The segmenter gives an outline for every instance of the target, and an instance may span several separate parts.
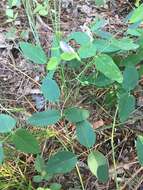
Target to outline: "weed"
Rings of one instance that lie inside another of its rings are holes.
[[[88,167],[92,173],[100,182],[105,183],[109,180],[109,162],[105,155],[99,151],[94,149],[97,138],[96,134],[89,119],[91,113],[88,110],[76,105],[66,106],[66,102],[69,98],[68,89],[72,82],[76,85],[77,83],[82,88],[91,87],[97,89],[105,89],[107,93],[106,100],[107,102],[114,97],[114,101],[109,103],[107,107],[116,110],[112,117],[113,121],[111,121],[110,126],[103,127],[112,128],[111,141],[113,165],[114,165],[114,178],[116,182],[116,189],[120,189],[116,169],[116,160],[114,140],[115,129],[120,125],[124,124],[131,115],[136,110],[134,90],[139,83],[141,68],[135,66],[143,60],[142,31],[137,27],[132,29],[131,25],[142,21],[143,17],[143,4],[133,11],[128,19],[130,24],[127,30],[124,34],[122,38],[118,38],[117,34],[113,35],[102,30],[103,26],[106,24],[106,20],[98,20],[90,25],[87,32],[73,32],[63,39],[60,30],[60,16],[58,15],[56,0],[53,4],[54,8],[52,19],[54,14],[55,32],[51,49],[51,58],[48,57],[40,44],[39,37],[35,28],[31,7],[27,1],[22,1],[26,8],[30,26],[36,41],[36,45],[23,41],[19,43],[19,47],[24,57],[34,64],[45,65],[47,73],[41,82],[40,89],[45,99],[52,107],[44,111],[33,113],[27,120],[27,125],[30,125],[41,131],[53,125],[53,131],[49,130],[54,137],[58,138],[58,134],[54,133],[54,129],[60,122],[69,123],[75,127],[76,139],[80,145],[87,149],[88,155],[87,161]],[[85,189],[83,180],[78,167],[78,161],[79,157],[74,150],[73,146],[75,138],[71,138],[66,127],[64,127],[67,132],[66,136],[67,142],[59,140],[63,147],[54,154],[48,156],[48,162],[44,159],[40,144],[35,136],[29,130],[24,128],[16,129],[17,120],[9,115],[5,114],[0,114],[0,133],[5,135],[0,144],[0,163],[2,164],[4,160],[4,154],[3,147],[7,141],[5,134],[11,133],[8,137],[13,147],[19,151],[28,154],[33,154],[35,157],[35,169],[38,174],[34,176],[33,180],[37,183],[44,181],[48,181],[54,176],[58,174],[63,174],[71,172],[75,168],[76,168],[81,184],[83,190]],[[143,136],[137,135],[136,147],[139,163],[143,166],[143,155],[142,151],[143,145]],[[42,5],[36,2],[36,6],[34,13],[44,16],[48,14],[46,0]],[[51,184],[50,189],[61,189],[60,184]],[[12,10],[7,10],[7,16],[13,18]],[[61,81],[56,80],[56,73],[61,73]],[[68,69],[73,71],[72,80],[67,73]],[[60,103],[63,100],[65,101],[61,110]],[[58,9],[60,11],[60,4]],[[60,82],[62,83],[60,88]]]

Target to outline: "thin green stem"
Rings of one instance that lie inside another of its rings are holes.
[[[76,165],[76,169],[79,177],[82,189],[83,190],[85,190],[82,178],[78,165]]]
[[[112,154],[113,163],[114,169],[114,173],[116,185],[116,189],[119,190],[119,186],[117,178],[117,173],[116,168],[117,170],[116,164],[115,153],[114,140],[114,136],[116,124],[116,120],[118,111],[118,106],[117,109],[116,109],[114,118],[112,127],[111,140]]]

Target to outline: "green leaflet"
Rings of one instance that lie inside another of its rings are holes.
[[[105,75],[105,76],[114,81],[118,81],[116,82],[121,83],[123,82],[123,77],[121,72],[117,66],[114,62],[112,58],[109,56],[105,54],[102,54],[98,56],[97,57],[94,64],[96,65],[96,69]]]
[[[44,98],[50,102],[55,102],[59,101],[60,94],[60,90],[58,85],[55,80],[51,79],[52,78],[45,77],[42,82],[41,89],[42,92],[44,96]]]
[[[77,160],[76,156],[71,152],[67,151],[57,152],[53,157],[52,155],[47,164],[47,171],[50,175],[51,174],[65,173],[69,172],[76,166]]]
[[[139,49],[139,51],[137,51],[137,52],[133,54],[129,54],[129,56],[128,56],[124,59],[121,61],[121,64],[125,66],[129,66],[136,65],[142,61],[143,59],[143,49]]]
[[[123,122],[127,120],[130,115],[135,109],[135,97],[132,95],[127,94],[129,93],[125,93],[119,96],[119,117],[121,122]]]
[[[129,91],[135,88],[138,82],[139,76],[137,69],[133,66],[129,66],[131,67],[126,67],[123,73],[123,81],[122,86],[125,90]]]
[[[89,168],[94,175],[95,175],[100,182],[104,183],[108,181],[109,175],[109,167],[108,160],[106,158],[101,152],[97,151],[93,151],[89,154],[88,159],[88,164]]]
[[[74,123],[80,122],[87,119],[89,117],[89,113],[88,110],[87,110],[80,108],[74,107],[70,107],[72,108],[68,108],[64,110],[64,114],[67,120]]]
[[[47,57],[45,53],[41,47],[37,45],[34,45],[30,43],[26,42],[20,42],[19,44],[23,54],[26,58],[33,62],[37,64],[46,64],[47,62]]]
[[[82,58],[83,59],[84,58],[88,58],[92,57],[96,55],[96,50],[97,52],[95,44],[91,44],[93,43],[86,45],[80,47],[78,51],[78,53],[81,59]]]
[[[134,23],[139,21],[142,20],[143,20],[143,4],[142,4],[137,8],[135,9],[130,19],[130,23]]]
[[[90,43],[90,37],[84,32],[72,32],[68,37],[68,41],[72,39],[74,39],[77,43],[81,45],[86,45],[84,44]]]
[[[97,50],[97,52],[104,53],[109,53],[116,52],[120,50],[121,49],[112,44],[110,40],[99,39],[95,39],[97,40],[93,40],[95,41],[93,42]]]
[[[79,61],[80,59],[76,53],[69,52],[65,52],[61,54],[61,59],[65,61],[70,61],[77,58]]]
[[[86,148],[90,148],[94,145],[96,140],[96,136],[93,129],[91,124],[88,121],[84,120],[86,121],[82,121],[78,123],[76,123],[76,131],[77,139],[80,143],[81,144],[85,146]]]
[[[0,114],[0,133],[5,133],[9,132],[14,128],[16,127],[16,120],[10,116],[6,114]]]
[[[47,70],[51,71],[49,70],[56,70],[57,67],[59,63],[58,59],[55,57],[51,57],[47,64],[47,68],[46,66]]]
[[[120,49],[121,50],[129,51],[130,50],[134,50],[140,47],[139,46],[139,45],[134,43],[132,39],[127,38],[123,38],[121,39],[113,39],[111,43],[112,45]]]
[[[18,129],[14,134],[13,133],[12,140],[16,148],[17,149],[23,152],[27,153],[31,153],[36,154],[40,152],[40,147],[37,140],[36,139],[33,135],[26,130],[21,128],[22,129]]]
[[[61,116],[61,114],[59,110],[51,109],[53,110],[49,110],[42,112],[34,113],[32,116],[28,118],[27,123],[38,127],[45,127],[49,125],[52,125],[56,123],[60,120]]]
[[[141,164],[142,167],[143,165],[143,136],[139,135],[137,138],[136,145],[137,156],[140,164]]]

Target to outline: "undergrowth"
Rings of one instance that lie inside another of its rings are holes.
[[[53,183],[52,180],[55,176],[69,173],[74,170],[76,171],[81,185],[81,189],[85,190],[85,186],[79,163],[82,156],[86,153],[84,160],[88,168],[98,181],[106,184],[112,177],[116,184],[116,189],[122,189],[117,173],[116,150],[114,139],[117,129],[122,129],[128,120],[133,117],[137,109],[135,89],[139,87],[143,71],[142,63],[143,57],[143,29],[140,27],[143,19],[143,3],[130,13],[126,19],[127,30],[122,32],[122,38],[118,33],[114,34],[103,30],[108,21],[101,19],[97,19],[88,26],[86,26],[86,31],[74,31],[65,37],[60,29],[60,19],[61,3],[52,2],[47,0],[42,3],[26,1],[9,1],[9,6],[5,12],[8,18],[7,23],[12,22],[16,19],[18,12],[15,13],[13,7],[18,7],[21,2],[28,18],[30,28],[34,38],[35,43],[22,40],[18,42],[17,48],[20,52],[30,64],[44,65],[46,74],[41,79],[41,84],[37,83],[46,103],[46,108],[31,114],[31,116],[27,116],[26,124],[19,128],[19,121],[15,116],[5,113],[6,109],[0,115],[0,131],[1,135],[0,154],[0,163],[4,164],[1,170],[2,175],[6,176],[8,182],[0,181],[0,189],[34,189],[33,184],[40,190],[38,187],[45,183],[47,187],[46,189],[57,190],[62,188],[59,183]],[[107,113],[106,120],[108,120],[108,124],[104,123],[102,128],[107,129],[111,129],[109,139],[111,144],[112,154],[112,158],[109,163],[108,157],[96,146],[99,131],[94,127],[91,115],[93,110],[88,106],[84,107],[84,101],[99,106]],[[35,15],[44,17],[48,15],[53,23],[53,30],[54,34],[51,46],[50,56],[47,55],[41,46],[40,38],[37,32],[34,17]],[[143,164],[143,135],[136,134],[135,145],[139,162],[142,167]],[[58,144],[52,151],[46,154],[47,141]],[[8,161],[11,157],[15,158],[16,150],[20,155],[16,158],[14,166]],[[76,150],[75,145],[83,148],[84,151],[79,154]],[[113,162],[113,171],[110,175],[110,166]],[[29,160],[23,160],[30,154]],[[29,178],[24,177],[26,172]],[[17,165],[17,171],[14,169]],[[16,172],[18,177],[14,176]],[[44,189],[45,185],[40,188]]]

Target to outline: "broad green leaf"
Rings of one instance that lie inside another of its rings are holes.
[[[134,23],[139,21],[142,20],[143,20],[143,4],[142,4],[137,8],[135,9],[130,19],[130,23]]]
[[[104,183],[108,181],[109,175],[109,167],[108,160],[106,158],[101,152],[97,151],[93,151],[89,154],[88,159],[88,164],[89,168],[94,175],[95,175],[100,182]]]
[[[86,148],[90,148],[94,145],[96,140],[96,136],[93,129],[91,124],[88,121],[84,120],[86,121],[82,121],[78,123],[76,123],[76,131],[77,139],[80,143],[81,144],[85,146]]]
[[[37,155],[36,159],[35,160],[34,167],[35,165],[35,170],[40,173],[45,172],[45,168],[46,168],[44,160],[40,155]]]
[[[77,54],[75,53],[69,52],[71,53],[67,52],[65,52],[61,54],[61,59],[65,61],[70,61],[74,59],[78,59],[77,58],[79,59]]]
[[[0,114],[0,133],[5,133],[9,132],[14,128],[16,127],[16,120],[10,116],[5,114]]]
[[[96,72],[92,73],[92,74],[88,76],[84,76],[80,78],[81,83],[85,84],[86,85],[94,85],[98,87],[104,87],[109,85],[113,83],[114,81],[111,80],[101,73],[98,73],[98,76],[97,73],[98,72]]]
[[[141,30],[135,29],[133,29],[129,28],[126,33],[129,35],[130,35],[138,37],[142,35],[143,34],[139,31]]]
[[[97,40],[93,40],[95,41],[93,42],[97,50],[97,52],[102,53],[109,53],[116,52],[120,50],[120,48],[119,48],[114,45],[113,46],[110,40],[100,39],[95,39]]]
[[[137,156],[140,164],[141,164],[142,167],[143,165],[143,136],[139,135],[137,138],[136,145]]]
[[[85,45],[80,47],[78,51],[78,53],[81,59],[82,58],[87,58],[92,57],[96,55],[96,48],[94,44],[88,44],[90,45]]]
[[[123,122],[127,120],[130,115],[135,109],[135,97],[126,93],[125,93],[119,96],[119,117],[121,122]]]
[[[128,55],[126,58],[121,61],[121,64],[127,66],[136,65],[142,61],[143,59],[143,49],[140,49],[140,50],[133,54]]]
[[[108,22],[104,19],[100,19],[98,18],[96,19],[91,23],[90,28],[92,32],[96,32],[98,30],[104,27],[107,23]]]
[[[129,66],[131,67],[126,67],[123,73],[123,81],[122,86],[125,90],[129,91],[135,88],[138,82],[139,77],[137,69],[133,66]]]
[[[52,155],[47,164],[47,171],[50,175],[51,174],[66,173],[71,171],[76,165],[77,161],[76,155],[75,155],[71,152],[67,151],[57,152],[53,157]]]
[[[80,122],[87,119],[89,116],[89,111],[84,109],[75,107],[70,107],[72,108],[68,108],[64,110],[64,113],[67,120],[74,123]]]
[[[47,68],[46,66],[47,70],[55,70],[57,67],[59,62],[57,58],[55,57],[51,57],[47,64]]]
[[[2,165],[4,159],[4,155],[3,146],[1,142],[0,143],[0,165]]]
[[[47,62],[47,57],[45,53],[41,47],[37,45],[34,45],[30,43],[26,42],[20,42],[20,44],[19,44],[23,54],[26,58],[33,62],[37,64],[46,64]]]
[[[72,40],[72,39],[76,41],[78,44],[83,45],[90,43],[90,37],[84,32],[75,32],[71,33],[68,37],[68,40]]]
[[[60,120],[61,116],[61,115],[60,111],[53,109],[52,110],[48,110],[43,112],[34,113],[32,116],[28,118],[27,123],[38,127],[46,127],[46,126],[55,124]]]
[[[40,147],[37,140],[36,139],[33,135],[26,130],[21,128],[22,129],[18,129],[14,134],[13,133],[12,140],[16,148],[17,149],[23,152],[28,153],[36,154],[40,152]]]
[[[97,57],[95,61],[96,69],[105,75],[105,76],[114,81],[118,81],[116,82],[121,83],[123,82],[123,77],[121,72],[117,66],[114,62],[112,58],[109,56],[105,54],[102,54],[98,56]]]
[[[59,100],[60,94],[60,90],[58,85],[55,80],[51,79],[47,77],[45,77],[42,82],[41,89],[42,92],[44,96],[44,98],[50,102],[58,102]]]
[[[129,51],[130,50],[134,50],[140,47],[139,46],[139,45],[134,43],[132,39],[126,38],[122,38],[124,39],[112,39],[112,40],[111,44],[116,47],[120,49],[121,50]]]

